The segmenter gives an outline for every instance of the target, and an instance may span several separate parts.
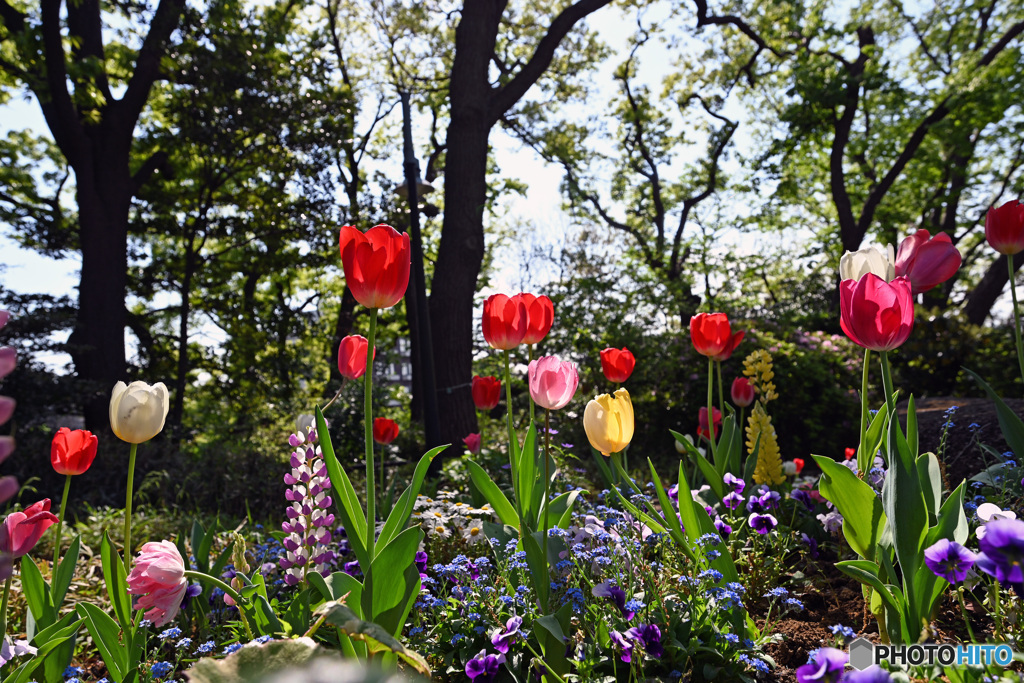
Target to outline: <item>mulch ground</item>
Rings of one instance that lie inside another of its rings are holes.
[[[806,662],[810,651],[825,646],[834,646],[835,638],[828,628],[837,624],[851,627],[860,635],[878,642],[877,624],[865,608],[860,584],[838,572],[830,561],[819,561],[820,572],[815,575],[809,574],[802,594],[794,594],[805,603],[805,611],[774,623],[769,630],[783,635],[781,642],[770,645],[767,649],[778,665],[768,681],[795,681],[795,669]],[[991,456],[985,456],[977,444],[984,443],[1001,453],[1010,449],[1001,435],[995,404],[989,399],[938,397],[916,401],[920,452],[937,452],[946,419],[945,412],[952,406],[958,407],[947,433],[945,450],[942,463],[948,482],[954,487],[992,464]],[[948,595],[933,626],[935,642],[962,642],[966,640],[966,632],[958,605],[952,595]],[[990,625],[981,620],[971,620],[976,636],[981,642],[987,640]],[[1007,405],[1024,418],[1024,399],[1008,399]]]

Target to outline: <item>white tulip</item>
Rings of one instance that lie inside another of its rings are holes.
[[[109,410],[111,428],[117,437],[129,443],[138,444],[149,440],[162,431],[169,408],[169,392],[163,382],[152,385],[137,380],[129,385],[119,381],[115,386],[112,393]]]
[[[859,281],[866,273],[872,273],[888,282],[892,281],[895,277],[895,256],[892,244],[885,246],[885,252],[878,246],[869,246],[854,252],[847,251],[842,257],[840,263],[840,277],[844,280],[850,279]]]

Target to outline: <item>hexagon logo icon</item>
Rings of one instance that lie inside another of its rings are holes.
[[[852,667],[858,670],[863,670],[874,664],[874,645],[867,639],[863,637],[858,637],[849,644],[849,662]]]

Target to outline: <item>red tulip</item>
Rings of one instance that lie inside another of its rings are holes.
[[[635,367],[635,357],[625,346],[621,350],[613,348],[606,348],[600,352],[600,359],[603,373],[610,382],[619,383],[625,382],[631,375]]]
[[[6,553],[15,558],[23,556],[32,550],[42,535],[50,526],[58,521],[58,517],[50,512],[50,499],[45,499],[32,505],[24,510],[9,514],[0,527],[0,552]]]
[[[338,357],[338,370],[346,378],[354,380],[360,378],[365,374],[368,340],[360,335],[350,335],[342,339],[339,346]]]
[[[843,280],[840,284],[841,327],[846,335],[857,344],[865,348],[878,351],[887,351],[897,348],[905,342],[912,331],[914,316],[911,284],[907,276],[899,276],[889,283],[869,272],[859,280]]]
[[[476,454],[480,452],[481,444],[481,433],[471,433],[463,439],[465,445],[468,451],[473,454]]]
[[[80,475],[89,469],[96,455],[98,443],[97,437],[87,430],[73,430],[63,427],[54,435],[51,446],[51,463],[56,472],[63,475]]]
[[[844,452],[845,460],[851,460],[857,454],[857,449],[850,447],[846,447]]]
[[[749,407],[754,401],[756,392],[754,387],[750,382],[748,378],[742,376],[736,378],[731,387],[731,396],[733,404],[741,408]]]
[[[799,475],[804,467],[806,462],[800,458],[794,458],[792,462],[793,462],[796,468],[796,474]]]
[[[1012,200],[997,208],[990,208],[986,215],[985,232],[987,241],[997,252],[1007,255],[1014,255],[1024,250],[1024,205],[1016,200]]]
[[[535,344],[544,339],[552,327],[554,312],[552,300],[545,296],[537,296],[527,293],[520,293],[512,298],[519,299],[525,304],[527,313],[527,331],[522,343]]]
[[[496,407],[500,399],[501,382],[494,376],[483,377],[479,376],[474,376],[471,390],[474,403],[477,409],[482,410],[491,410]]]
[[[905,275],[911,280],[913,294],[918,294],[929,290],[951,278],[960,267],[962,260],[961,255],[946,233],[941,232],[932,237],[927,229],[921,229],[904,239],[898,250],[895,265],[895,276]]]
[[[374,441],[380,444],[385,445],[389,444],[395,440],[399,433],[399,427],[396,421],[386,418],[378,417],[373,420],[373,437]]]
[[[410,239],[408,233],[399,233],[389,225],[377,225],[364,234],[352,226],[343,226],[340,232],[339,246],[347,285],[359,303],[369,308],[390,308],[402,299],[408,287],[411,261],[410,250]]]
[[[698,437],[708,438],[708,413],[706,407],[701,407],[699,411],[699,418]],[[722,419],[721,411],[717,408],[713,408],[714,429],[716,437],[719,433]]]
[[[522,343],[526,335],[528,327],[528,315],[525,303],[520,297],[511,297],[501,294],[494,294],[484,302],[482,325],[484,338],[491,347],[500,350],[510,350]]]
[[[691,340],[698,353],[717,361],[723,361],[728,359],[745,335],[744,330],[732,334],[730,323],[726,314],[722,313],[701,313],[691,317],[690,326]]]

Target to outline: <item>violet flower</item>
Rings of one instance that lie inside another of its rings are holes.
[[[664,654],[664,652],[661,642],[662,635],[659,627],[655,624],[649,624],[631,628],[626,631],[625,635],[637,642],[642,643],[644,651],[652,657],[660,659]]]
[[[975,554],[958,543],[952,542],[947,539],[941,539],[924,551],[924,560],[927,567],[936,575],[954,584],[962,582],[966,577],[968,572],[975,563],[977,558]]]
[[[632,640],[627,640],[620,632],[612,630],[609,634],[609,636],[613,644],[618,646],[621,650],[620,658],[622,662],[629,663],[632,661],[632,655],[634,647]]]
[[[743,496],[739,493],[735,491],[732,491],[723,497],[722,501],[726,508],[730,510],[734,510],[742,504],[744,500]]]
[[[748,519],[749,526],[754,530],[763,535],[768,533],[777,526],[778,522],[776,518],[770,514],[764,514],[752,513]]]
[[[873,665],[861,671],[855,670],[851,670],[844,675],[842,679],[842,683],[890,683],[892,679],[889,672],[877,665]]]
[[[813,652],[808,663],[796,669],[797,683],[838,683],[843,676],[845,666],[848,661],[848,654],[835,648],[826,647]]]
[[[745,481],[735,476],[731,473],[726,473],[723,477],[723,483],[726,485],[731,487],[735,493],[742,494],[745,487]]]
[[[420,574],[421,579],[426,577],[426,570],[428,559],[428,554],[424,551],[417,551],[415,555],[414,561]]]
[[[1013,519],[1000,519],[987,523],[985,536],[978,541],[982,552],[976,556],[976,565],[984,572],[996,578],[999,582],[1012,585],[1019,593],[1024,587],[1024,521]]]
[[[522,623],[522,618],[519,616],[514,616],[507,620],[504,630],[500,628],[493,633],[491,639],[491,643],[498,652],[504,655],[508,653],[510,644],[514,641]]]
[[[815,502],[808,491],[803,489],[794,489],[790,495],[791,499],[802,503],[806,509],[810,511],[814,509]]]
[[[733,531],[732,527],[719,517],[715,517],[714,524],[717,530],[723,539],[728,537]]]
[[[594,586],[592,590],[592,596],[608,598],[612,601],[626,620],[630,620],[635,616],[635,612],[628,610],[626,606],[626,595],[623,589],[616,585],[612,584],[607,580]]]
[[[500,667],[505,662],[505,658],[504,654],[494,655],[487,654],[486,649],[482,649],[478,654],[467,662],[465,666],[465,674],[473,681],[478,681],[478,683],[489,683],[495,679]]]

